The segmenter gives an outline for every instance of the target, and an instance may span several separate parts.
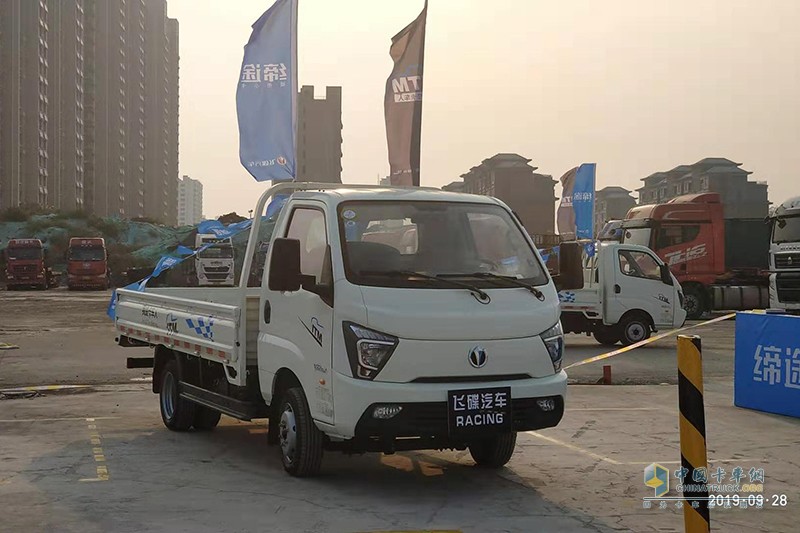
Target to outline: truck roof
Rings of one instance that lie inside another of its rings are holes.
[[[292,194],[292,198],[303,199],[315,199],[334,206],[346,201],[371,200],[420,201],[429,201],[475,203],[505,205],[498,200],[487,196],[463,193],[450,192],[432,188],[413,188],[377,186],[373,188],[357,188],[349,189],[345,187],[321,191],[299,191]]]
[[[709,205],[715,204],[716,205],[721,204],[721,199],[719,193],[701,193],[699,194],[693,194],[676,197],[663,204],[654,204],[639,206],[630,209],[626,215],[624,220],[645,219],[665,219],[670,218],[680,220],[697,218],[697,214],[703,213],[707,210]]]
[[[29,239],[10,239],[8,242],[8,247],[25,248],[42,248],[43,246],[41,240],[37,239]]]
[[[788,216],[800,215],[800,196],[799,196],[788,199],[775,208],[773,215],[777,217]]]
[[[76,246],[98,246],[96,245],[104,246],[104,239],[99,237],[71,237],[69,243],[69,247]]]

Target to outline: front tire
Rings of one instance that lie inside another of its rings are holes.
[[[517,436],[516,432],[511,432],[486,438],[470,445],[469,450],[473,459],[479,467],[497,469],[506,465],[511,458],[515,449]]]
[[[706,313],[706,300],[704,292],[699,288],[690,286],[685,289],[684,296],[684,308],[687,313],[687,319],[692,320],[699,320]]]
[[[623,346],[629,346],[645,340],[649,338],[651,334],[650,322],[642,315],[638,314],[634,314],[624,318],[620,324],[621,338]]]
[[[193,426],[196,431],[209,431],[214,429],[218,424],[222,415],[219,411],[200,405],[196,405],[193,421]]]
[[[165,426],[169,429],[175,431],[186,431],[190,429],[194,421],[195,410],[196,404],[188,400],[180,398],[178,391],[178,385],[180,378],[177,361],[173,359],[166,363],[162,373],[161,387],[159,395],[161,416]]]
[[[295,477],[309,477],[317,475],[320,471],[323,452],[323,434],[315,425],[303,390],[299,387],[292,387],[285,392],[279,404],[278,420],[278,439],[283,465],[286,472]]]

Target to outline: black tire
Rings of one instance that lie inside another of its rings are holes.
[[[279,403],[278,420],[278,432],[279,448],[284,468],[290,475],[297,477],[312,477],[320,472],[323,453],[323,434],[315,425],[303,390],[299,387],[294,387],[285,391]]]
[[[196,405],[193,421],[193,426],[196,431],[209,431],[214,429],[218,424],[221,417],[221,413],[214,409],[199,405]]]
[[[651,334],[650,322],[644,315],[636,313],[625,316],[619,324],[620,340],[624,346],[629,346],[645,340],[649,338]]]
[[[592,333],[596,341],[602,345],[607,346],[614,346],[619,342],[620,338],[619,331],[615,328],[605,326],[601,326]]]
[[[166,363],[161,375],[161,386],[159,396],[159,400],[161,415],[165,426],[169,429],[175,431],[186,431],[190,429],[194,421],[196,404],[178,396],[178,384],[180,377],[177,362],[173,359]]]
[[[511,458],[515,449],[517,436],[516,432],[511,432],[490,437],[469,445],[469,450],[472,457],[478,466],[486,468],[491,468],[496,469],[505,466]]]
[[[699,320],[706,313],[707,309],[706,297],[703,290],[697,287],[691,286],[685,289],[684,294],[684,306],[683,306],[687,313],[687,319],[692,320]]]

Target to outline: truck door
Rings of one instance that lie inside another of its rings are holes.
[[[262,285],[261,300],[262,312],[258,345],[259,368],[271,374],[284,367],[293,371],[300,380],[314,418],[329,423],[333,423],[333,401],[331,373],[333,308],[318,295],[302,288],[296,292],[286,293],[270,291],[265,281]],[[327,246],[329,242],[325,213],[320,204],[295,202],[291,207],[287,224],[281,236],[300,240],[302,274],[315,277],[319,284],[325,267]],[[271,375],[262,377],[264,383],[272,383]]]
[[[671,326],[673,322],[673,288],[663,283],[661,279],[660,264],[650,252],[621,247],[616,252],[614,275],[615,280],[614,285],[607,293],[609,301],[609,308],[615,308],[618,317],[630,310],[643,310],[651,316],[656,326]]]

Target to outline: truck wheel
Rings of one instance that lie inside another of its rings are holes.
[[[685,289],[684,298],[684,308],[687,313],[687,319],[694,320],[699,320],[706,311],[706,307],[705,298],[702,290],[695,287],[689,287]]]
[[[628,346],[645,340],[650,337],[651,331],[649,321],[643,315],[637,314],[633,314],[623,318],[619,325],[621,333],[621,341],[624,346]]]
[[[278,429],[278,437],[284,469],[291,475],[297,477],[310,477],[319,473],[323,454],[323,434],[316,426],[311,415],[304,392],[301,387],[294,387],[285,391],[280,403]]]
[[[215,428],[218,424],[220,420],[221,414],[219,411],[200,405],[196,405],[192,424],[195,430],[200,431],[209,431]]]
[[[472,457],[478,466],[488,468],[500,468],[507,464],[511,458],[515,449],[517,436],[516,432],[511,432],[490,437],[469,445],[469,450]]]
[[[592,333],[596,341],[602,345],[607,346],[613,346],[617,344],[620,340],[620,336],[618,332],[615,328],[605,326],[601,326]]]
[[[163,422],[168,429],[175,431],[187,431],[193,424],[196,404],[188,400],[179,397],[178,390],[179,375],[177,362],[174,359],[167,362],[162,372],[162,381],[160,391],[160,409]]]

